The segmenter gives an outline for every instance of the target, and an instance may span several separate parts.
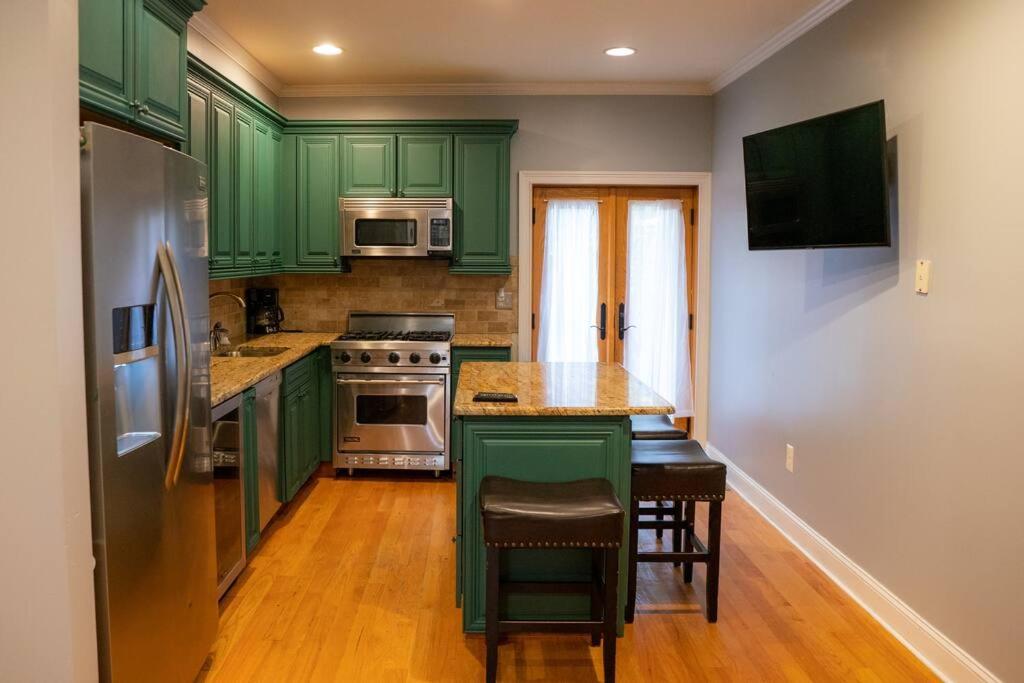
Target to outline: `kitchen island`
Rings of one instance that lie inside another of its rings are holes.
[[[596,477],[607,478],[626,508],[630,493],[630,415],[672,413],[673,406],[615,363],[494,363],[466,362],[461,369],[453,407],[452,458],[457,485],[456,600],[462,606],[464,632],[483,632],[485,624],[485,555],[477,492],[484,475],[495,475],[533,481],[564,481]],[[591,568],[588,550],[545,551],[518,549],[509,551],[505,566],[514,581],[586,581]],[[589,618],[589,596],[568,594],[510,595],[506,607],[511,618],[552,619]],[[628,522],[627,515],[620,554],[619,629],[621,634],[626,585]],[[508,392],[519,397],[516,403],[480,403],[472,401],[477,392]]]

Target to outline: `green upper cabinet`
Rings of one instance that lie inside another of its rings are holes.
[[[339,218],[338,211],[339,185],[339,135],[300,135],[295,139],[296,182],[295,267],[307,271],[337,271]]]
[[[190,80],[187,85],[188,107],[188,124],[189,136],[187,151],[189,155],[205,164],[209,165],[209,148],[210,142],[209,135],[210,119],[212,111],[212,95],[210,89],[198,82]]]
[[[205,0],[81,0],[79,4],[79,23],[80,95],[83,106],[137,125],[147,130],[174,140],[185,140],[189,112],[186,91],[187,56],[187,22],[190,15],[205,5]]]
[[[452,135],[419,135],[403,134],[398,136],[398,197],[450,197],[452,189],[452,157],[451,153]]]
[[[342,178],[341,195],[348,197],[385,197],[394,196],[396,192],[396,176],[395,135],[350,134],[341,136],[342,146]]]
[[[278,200],[280,189],[279,177],[280,173],[279,151],[281,136],[266,122],[257,118],[255,125],[255,221],[253,270],[256,274],[272,272],[281,264]]]
[[[186,122],[187,19],[167,8],[157,0],[142,0],[136,18],[136,80],[137,122],[176,139],[184,139]]]
[[[451,274],[506,274],[511,272],[509,257],[509,135],[455,134],[454,139],[454,244]]]
[[[254,202],[255,172],[255,153],[254,122],[250,114],[236,107],[234,119],[235,139],[235,223],[234,238],[235,242],[234,267],[240,274],[248,274],[253,264],[255,211]]]
[[[234,107],[229,101],[213,93],[210,128],[209,171],[211,179],[210,188],[211,211],[209,224],[210,236],[210,275],[231,271],[234,266],[234,199],[235,195],[233,127]]]
[[[133,96],[134,55],[133,26],[134,11],[137,0],[82,0],[79,4],[79,65],[80,95],[82,102],[93,109],[125,119],[134,117]]]

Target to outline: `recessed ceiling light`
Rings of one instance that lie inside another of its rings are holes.
[[[314,47],[313,51],[318,54],[323,55],[328,55],[328,56],[341,54],[344,50],[330,43],[324,43]]]
[[[605,54],[609,56],[619,57],[630,56],[637,52],[634,48],[622,46],[623,47],[613,47],[605,50]]]

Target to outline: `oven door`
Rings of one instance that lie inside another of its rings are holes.
[[[337,451],[343,453],[445,453],[447,406],[446,375],[383,374],[336,374]]]
[[[426,256],[428,252],[428,232],[429,227],[426,211],[419,209],[380,208],[376,209],[347,210],[344,215],[343,238],[343,254],[347,256],[391,256],[395,257]]]

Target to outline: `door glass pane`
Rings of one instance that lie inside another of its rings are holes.
[[[357,246],[416,246],[416,221],[412,219],[355,219],[355,242]]]
[[[599,221],[599,208],[597,200],[550,200],[547,204],[545,226],[537,358],[540,362],[596,362],[598,358],[598,332],[593,326],[597,324],[599,248],[600,244]]]
[[[628,245],[626,308],[626,324],[634,327],[625,333],[624,368],[676,406],[676,417],[693,416],[693,407],[690,370],[685,230],[681,202],[677,200],[629,200],[627,221]]]
[[[364,425],[426,425],[428,404],[427,397],[423,395],[406,396],[390,395],[358,395],[356,399],[356,423]]]

